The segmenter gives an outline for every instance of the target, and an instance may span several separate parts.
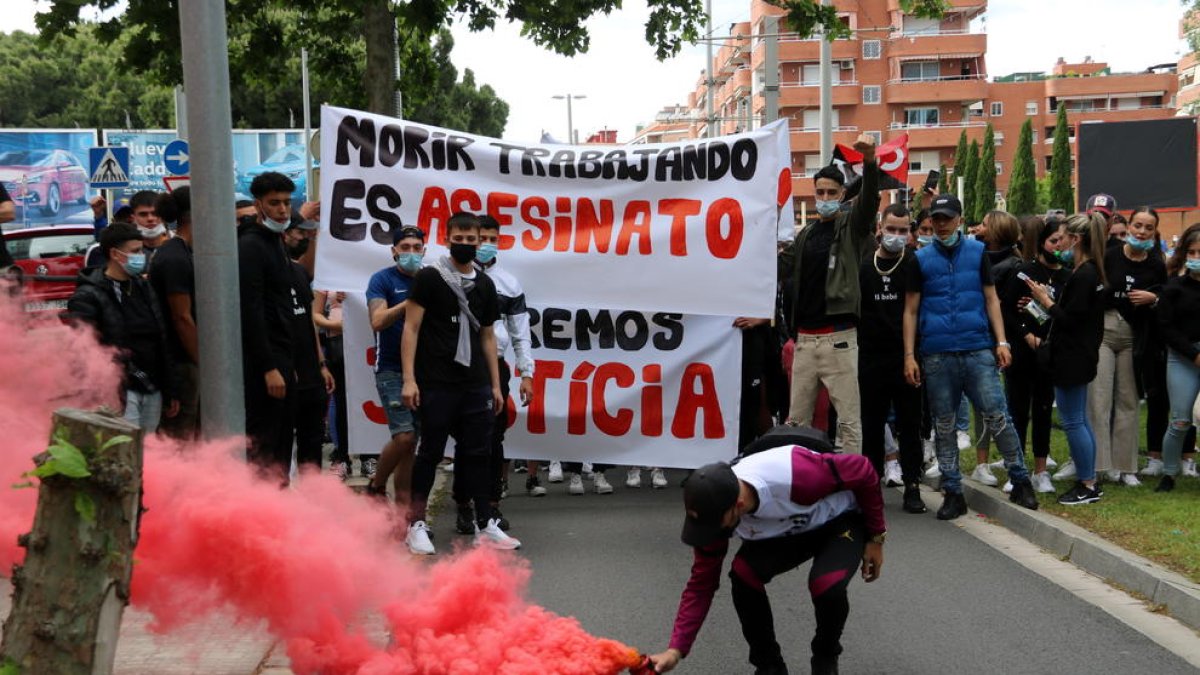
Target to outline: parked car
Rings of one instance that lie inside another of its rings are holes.
[[[18,272],[25,312],[59,312],[64,310],[76,286],[76,278],[83,265],[86,251],[95,241],[92,226],[59,225],[5,231],[3,235]]]
[[[302,144],[289,144],[278,149],[259,165],[250,167],[244,172],[237,172],[236,178],[235,192],[244,195],[250,195],[250,185],[254,178],[263,173],[270,172],[282,173],[292,180],[296,188],[293,194],[293,202],[303,202],[306,191],[307,178],[306,173],[305,148]],[[314,161],[314,168],[318,166],[318,162]]]
[[[63,150],[21,150],[0,153],[0,180],[15,203],[25,208],[38,208],[44,215],[56,216],[64,203],[83,203],[87,201],[88,177],[87,171],[72,154]]]

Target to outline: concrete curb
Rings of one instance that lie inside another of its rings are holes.
[[[1147,559],[1126,550],[1076,525],[1054,515],[1022,508],[1008,501],[1007,496],[997,489],[979,485],[969,480],[963,480],[963,491],[970,508],[998,522],[1015,533],[1062,559],[1165,608],[1171,616],[1194,629],[1200,630],[1200,585]],[[1039,495],[1040,500],[1052,495]]]

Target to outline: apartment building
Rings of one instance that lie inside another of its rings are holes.
[[[1072,136],[1078,123],[1151,119],[1174,116],[1179,80],[1172,64],[1138,73],[1113,73],[1105,63],[1086,58],[1079,64],[1060,59],[1049,72],[1021,73],[992,78],[987,70],[987,36],[979,20],[987,11],[987,0],[950,0],[941,19],[925,19],[903,13],[899,0],[834,0],[841,22],[852,31],[849,39],[836,40],[832,45],[834,142],[850,145],[860,133],[868,133],[881,143],[906,132],[910,139],[910,185],[918,186],[941,165],[952,166],[954,150],[962,132],[981,143],[988,122],[995,129],[997,185],[1000,195],[1006,190],[1021,126],[1027,118],[1033,120],[1036,165],[1040,177],[1049,166],[1057,107],[1066,105]],[[819,157],[819,41],[780,33],[778,45],[780,84],[778,117],[789,120],[796,213],[804,200],[812,207],[813,184],[810,178],[828,158]],[[764,115],[762,91],[765,62],[764,19],[783,16],[785,11],[759,0],[751,0],[749,21],[735,24],[713,59],[715,114],[722,134],[757,125]],[[686,114],[676,106],[675,119],[690,120],[689,138],[705,136],[707,74],[702,73],[688,99]],[[997,39],[1020,40],[1020,36],[991,36]]]

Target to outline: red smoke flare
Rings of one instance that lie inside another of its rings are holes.
[[[559,617],[523,600],[530,570],[519,558],[482,549],[446,558],[428,568],[413,561],[393,538],[387,512],[349,491],[333,477],[305,474],[293,490],[257,480],[235,453],[240,443],[228,442],[182,447],[157,439],[146,440],[144,483],[146,508],[137,549],[132,602],[154,615],[152,630],[172,631],[220,610],[250,622],[265,621],[271,632],[285,641],[295,672],[368,675],[523,674],[599,675],[616,673],[636,663],[636,652],[622,644],[588,635],[574,619]],[[31,458],[46,448],[52,409],[114,403],[118,377],[110,351],[99,347],[89,333],[46,320],[31,328],[17,305],[5,298],[0,303],[0,424],[0,569],[20,560],[23,552],[15,545],[17,535],[28,530],[36,504],[36,490],[8,488],[32,467]],[[383,616],[391,641],[380,645],[363,626]]]

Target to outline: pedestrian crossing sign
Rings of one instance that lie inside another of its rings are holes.
[[[129,186],[130,161],[129,148],[121,146],[103,146],[89,148],[89,184],[92,189],[108,189],[125,188]]]

